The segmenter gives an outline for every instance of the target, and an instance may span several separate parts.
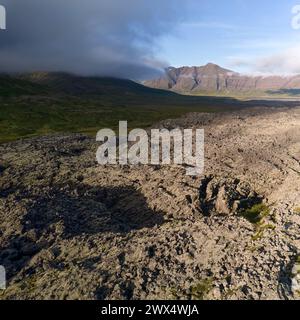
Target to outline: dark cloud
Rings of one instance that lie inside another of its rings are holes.
[[[7,31],[0,31],[0,71],[5,72],[46,71],[63,71],[84,74],[106,75],[133,78],[137,79],[151,76],[164,66],[163,62],[156,60],[155,55],[157,49],[155,40],[160,36],[171,31],[182,16],[183,2],[178,0],[53,0],[0,0],[1,4],[5,6],[7,11]]]

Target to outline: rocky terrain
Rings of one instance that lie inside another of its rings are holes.
[[[300,108],[257,108],[245,111],[213,114],[193,113],[179,119],[161,122],[158,127],[173,128],[205,128],[205,173],[199,177],[188,177],[184,166],[98,166],[95,160],[97,145],[93,139],[80,135],[53,135],[0,145],[0,264],[6,267],[8,280],[7,289],[0,294],[0,299],[298,299],[299,290],[300,218]]]
[[[200,93],[212,94],[247,95],[261,94],[268,95],[287,95],[294,96],[300,94],[300,75],[290,76],[251,76],[245,75],[226,69],[214,64],[210,63],[206,65],[198,67],[183,67],[177,68],[171,67],[166,69],[165,73],[162,77],[144,82],[144,84],[150,87],[160,89],[170,90],[181,93],[195,94]]]

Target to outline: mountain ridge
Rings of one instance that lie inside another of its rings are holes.
[[[274,75],[267,76],[259,75],[246,75],[224,68],[212,63],[205,64],[207,65],[196,67],[197,66],[189,67],[186,66],[177,68],[173,67],[166,68],[164,75],[156,79],[144,81],[143,84],[152,88],[168,90],[179,93],[188,94],[251,94],[262,93],[270,95],[279,94],[296,95],[300,94],[300,74],[288,76]]]
[[[51,95],[55,94],[72,95],[76,96],[81,95],[92,95],[96,96],[111,95],[135,95],[166,96],[175,95],[175,93],[170,92],[148,87],[134,81],[127,79],[121,79],[112,77],[90,76],[84,76],[62,72],[34,72],[30,73],[6,74],[0,74],[0,96],[31,95]]]

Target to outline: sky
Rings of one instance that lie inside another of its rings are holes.
[[[300,73],[300,29],[296,30],[292,28],[293,6],[300,4],[299,0],[163,0],[5,0],[0,0],[0,4],[6,8],[7,30],[0,30],[0,72],[62,71],[88,75],[112,76],[140,80],[154,77],[160,74],[166,66],[197,66],[212,62],[241,73],[282,74]]]
[[[242,72],[251,73],[278,73],[283,74],[300,73],[300,30],[295,30],[292,26],[292,20],[296,15],[292,13],[292,8],[300,4],[300,0],[244,0],[228,0],[224,1],[214,0],[205,0],[199,1],[187,0],[188,5],[185,20],[178,24],[175,31],[171,34],[165,34],[160,40],[161,49],[160,56],[164,59],[168,58],[173,66],[180,66],[185,65],[196,66],[211,62]]]

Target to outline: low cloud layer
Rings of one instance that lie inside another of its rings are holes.
[[[248,68],[250,70],[254,73],[269,74],[289,75],[296,74],[300,74],[300,46],[296,46],[287,49],[281,52],[271,55],[262,57],[254,58],[239,58],[231,59],[231,63],[233,67],[235,66]]]
[[[156,50],[156,39],[161,36],[172,31],[173,27],[180,21],[183,13],[182,3],[178,0],[167,1],[155,0],[55,0],[0,0],[1,4],[5,6],[7,11],[7,31],[0,31],[0,72],[56,71],[63,71],[76,73],[141,79],[153,76],[167,64],[155,58]]]

